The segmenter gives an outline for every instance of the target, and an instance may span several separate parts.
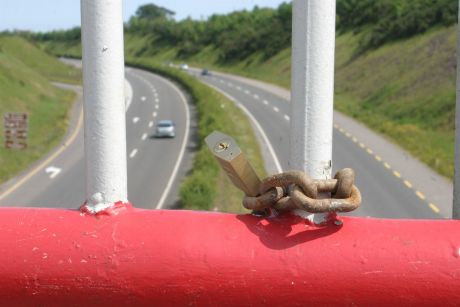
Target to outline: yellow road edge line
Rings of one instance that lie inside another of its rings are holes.
[[[375,159],[378,161],[382,161],[382,159],[379,155],[375,155]]]
[[[408,188],[412,188],[412,186],[411,182],[407,181],[409,180],[404,180],[404,183]]]
[[[398,177],[396,178],[401,178],[401,174],[399,172],[395,171],[393,171],[394,176]]]
[[[437,206],[432,203],[429,203],[429,207],[436,213],[439,213],[440,211],[440,210]]]
[[[65,150],[68,146],[72,144],[81,128],[83,120],[83,107],[79,116],[76,128],[72,134],[66,142],[54,153],[34,169],[31,171],[16,183],[0,195],[0,200],[1,200],[10,194],[18,188],[33,176],[45,167],[49,163]]]
[[[367,152],[371,155],[373,154],[373,151],[369,148],[367,148]]]
[[[425,200],[425,198],[426,198],[424,194],[419,191],[416,191],[415,193],[420,199]]]

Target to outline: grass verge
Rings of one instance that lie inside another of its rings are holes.
[[[242,111],[223,95],[201,83],[193,77],[181,71],[163,66],[152,60],[146,59],[129,59],[126,64],[162,75],[180,84],[190,95],[198,110],[198,127],[199,147],[194,159],[192,171],[181,184],[180,191],[180,197],[184,209],[205,210],[216,210],[224,212],[232,212],[236,213],[247,212],[241,205],[243,193],[234,187],[226,175],[220,168],[204,142],[204,138],[215,130],[231,135],[240,145],[258,174],[262,177],[266,175],[259,147],[250,123]]]
[[[13,150],[4,148],[4,133],[2,128],[0,134],[0,183],[7,181],[58,145],[64,135],[68,125],[68,113],[75,96],[73,92],[60,89],[52,85],[51,81],[78,83],[80,74],[77,70],[66,66],[54,58],[46,54],[22,38],[14,37],[0,37],[0,116],[7,112],[26,112],[29,116],[28,148],[24,150]]]

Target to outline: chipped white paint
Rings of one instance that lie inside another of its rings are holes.
[[[335,36],[335,16],[336,0],[294,0],[293,5],[292,74],[292,85],[290,149],[289,168],[301,170],[309,174],[313,179],[331,179],[332,163],[333,106],[334,70]],[[315,224],[324,223],[328,214],[312,214],[307,218]]]
[[[455,137],[455,175],[454,179],[453,212],[453,219],[460,219],[460,52],[457,52],[457,74],[456,97],[456,115],[455,124],[456,128]],[[457,39],[457,50],[460,50],[460,39]],[[460,38],[460,24],[458,27],[458,38]],[[459,11],[459,19],[460,17],[460,9]]]
[[[46,173],[49,174],[49,178],[53,179],[54,178],[62,171],[62,169],[52,166],[48,167],[45,170]]]
[[[85,116],[86,189],[87,209],[94,213],[104,210],[119,201],[127,202],[126,138],[124,88],[124,62],[122,0],[107,0],[101,1],[81,0],[83,75],[83,92]]]

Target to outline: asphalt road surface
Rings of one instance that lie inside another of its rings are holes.
[[[385,157],[379,155],[354,136],[339,126],[335,125],[333,137],[333,175],[339,169],[351,166],[357,173],[356,184],[364,197],[362,207],[349,215],[391,218],[439,218],[448,217],[450,213],[449,204],[437,205],[433,204],[427,196],[415,188],[412,183],[385,161]],[[289,154],[290,103],[287,97],[282,97],[250,80],[233,76],[227,74],[215,73],[209,76],[201,76],[199,70],[193,69],[189,72],[195,75],[203,82],[219,90],[237,103],[242,105],[258,124],[259,128],[259,136],[265,134],[274,152],[270,153],[269,146],[262,141],[262,150],[265,157],[272,156],[265,161],[269,172],[277,172],[276,159],[283,170],[289,170],[288,160]],[[371,133],[371,137],[377,144],[381,137]],[[449,190],[449,183],[443,183]],[[448,191],[439,191],[439,193],[448,193]]]
[[[147,72],[131,68],[126,68],[126,78],[132,90],[132,98],[127,100],[126,122],[127,130],[128,198],[137,208],[158,208],[169,207],[173,201],[172,193],[177,187],[176,182],[180,180],[181,170],[184,154],[187,150],[190,121],[189,107],[184,96],[175,85],[165,79]],[[71,124],[72,129],[65,144],[43,159],[39,161],[28,171],[3,185],[0,194],[0,205],[5,206],[25,206],[71,208],[78,208],[85,201],[85,176],[83,132],[81,115],[76,117]],[[161,119],[170,119],[176,123],[176,137],[172,139],[158,139],[154,137],[155,125]],[[75,114],[81,114],[81,94],[80,101],[75,107]]]

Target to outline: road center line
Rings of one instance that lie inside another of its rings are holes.
[[[148,125],[150,128],[153,127],[153,121],[150,121]]]
[[[279,112],[279,108],[277,107],[273,107],[273,109],[275,112]]]
[[[129,156],[131,159],[134,158],[135,154],[136,155],[138,151],[137,149],[133,149],[130,154]]]
[[[146,140],[148,135],[146,134],[148,133],[144,133],[142,136],[142,140],[145,141]]]

